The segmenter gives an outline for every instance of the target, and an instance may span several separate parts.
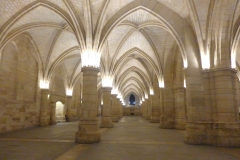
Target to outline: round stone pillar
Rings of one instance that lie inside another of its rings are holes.
[[[47,89],[41,89],[41,99],[40,114],[40,121],[39,125],[41,126],[45,126],[49,125],[50,121],[50,110],[49,95],[49,90]]]
[[[72,96],[67,96],[66,99],[65,108],[65,112],[63,112],[67,114],[65,115],[66,117],[66,121],[69,121],[67,122],[71,121],[71,106]]]
[[[147,120],[150,120],[152,115],[152,100],[153,96],[151,95],[150,94],[148,101],[147,100],[148,104],[148,111]]]
[[[111,128],[113,127],[112,120],[112,115],[111,111],[112,113],[111,104],[111,87],[104,87],[102,88],[103,98],[103,105],[102,114],[102,118],[100,126],[102,128]]]
[[[116,111],[118,120],[120,120],[120,98],[115,98],[117,99],[116,104],[117,104],[116,107]]]
[[[123,116],[123,107],[124,107],[122,103],[120,101],[120,118],[124,117]]]
[[[148,116],[149,108],[148,110],[149,106],[149,99],[145,99],[145,119],[148,120]]]
[[[160,97],[159,97],[160,111],[160,123],[159,127],[162,128],[163,128],[164,120],[164,88],[160,88],[159,93]]]
[[[97,114],[98,112],[97,102],[98,98],[97,87],[97,75],[99,71],[99,69],[90,67],[84,67],[83,69],[82,67],[83,76],[83,80],[82,78],[83,83],[82,94],[81,117],[78,128],[78,130],[75,135],[75,142],[80,143],[96,143],[100,142],[101,138],[101,135],[99,131],[99,126]]]
[[[238,91],[237,93],[238,84],[237,71],[231,68],[214,68],[202,71],[204,86],[204,95],[200,95],[194,99],[199,100],[195,103],[202,104],[199,97],[204,96],[205,100],[205,106],[200,108],[204,111],[200,112],[196,109],[194,110],[188,106],[188,110],[185,139],[185,142],[189,144],[202,144],[218,146],[229,147],[240,147],[240,127],[238,111]],[[188,97],[192,96],[187,93]]]
[[[50,124],[52,125],[56,124],[56,102],[51,102],[50,108],[51,106],[50,117]]]
[[[183,87],[178,87],[180,88],[176,88],[174,89],[175,103],[175,124],[174,128],[177,129],[182,130],[186,129],[186,111],[185,94],[185,90],[187,90]]]
[[[148,112],[148,110],[147,99],[145,99],[145,101],[143,103],[143,109],[144,107],[143,112],[143,116],[146,120]]]
[[[152,94],[152,114],[150,120],[151,123],[159,123],[160,119],[160,110],[159,99],[159,95],[156,95],[156,92],[153,96]]]
[[[118,122],[119,119],[118,118],[117,111],[118,107],[117,102],[118,104],[117,100],[116,96],[117,98],[117,94],[112,94],[111,96],[111,100],[112,104],[111,102],[112,112],[112,122]]]

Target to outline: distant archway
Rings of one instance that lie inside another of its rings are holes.
[[[65,121],[64,106],[65,105],[61,102],[60,101],[56,102],[56,122],[61,122]]]
[[[135,97],[132,93],[129,98],[129,104],[131,105],[135,105]]]

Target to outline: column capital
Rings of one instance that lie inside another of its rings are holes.
[[[101,70],[99,68],[89,67],[84,67],[80,70],[82,70],[82,72],[87,71],[92,71],[99,72]]]
[[[49,93],[49,89],[41,89],[41,93]]]
[[[205,70],[200,71],[203,73],[214,72],[220,71],[224,71],[228,70],[229,71],[236,72],[237,74],[237,70],[233,68],[227,67],[223,67],[219,68],[212,68]]]
[[[102,87],[102,91],[105,92],[111,92],[112,88],[113,87]]]
[[[173,91],[183,91],[187,88],[181,87],[177,87],[173,88]]]

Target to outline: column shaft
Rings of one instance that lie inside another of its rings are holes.
[[[50,110],[49,95],[49,90],[47,89],[41,89],[41,101],[40,116],[40,124],[38,125],[42,126],[46,126],[50,124]]]
[[[205,107],[205,114],[201,113],[191,114],[192,119],[188,120],[186,131],[185,142],[191,144],[203,144],[219,146],[230,147],[240,147],[240,133],[239,131],[240,127],[238,113],[238,94],[237,90],[238,86],[238,80],[236,74],[236,70],[228,68],[221,68],[217,69],[211,69],[203,72],[205,99],[205,105],[208,107]],[[196,116],[197,121],[193,119],[194,116]]]
[[[150,95],[148,101],[147,99],[148,105],[148,111],[147,120],[150,120],[152,115],[152,95]]]
[[[160,119],[160,111],[159,96],[159,89],[158,84],[154,86],[154,95],[152,95],[152,114],[150,120],[151,123],[159,123]]]
[[[160,91],[163,93],[163,97],[160,98],[163,98],[162,110],[160,124],[160,128],[173,129],[175,125],[175,115],[174,98],[173,90],[171,87],[167,87],[162,90],[164,91]]]
[[[185,94],[185,88],[183,87],[179,88],[175,88],[174,90],[175,100],[175,124],[174,128],[177,129],[186,129],[186,111]]]
[[[71,106],[72,96],[67,96],[66,98],[65,109],[65,113],[66,113],[65,117],[67,122],[71,121]]]
[[[52,125],[56,124],[56,102],[51,102],[51,106],[50,117],[50,124]]]
[[[119,119],[118,118],[117,112],[118,114],[117,110],[118,108],[117,104],[117,100],[116,96],[118,95],[115,94],[113,95],[111,95],[112,104],[111,102],[112,106],[111,105],[112,109],[112,121],[114,122],[118,122]]]
[[[102,118],[100,127],[103,128],[112,128],[113,126],[112,121],[111,117],[112,118],[111,100],[111,88],[104,87],[103,89],[102,87],[103,97],[103,103]]]
[[[117,98],[117,114],[119,121],[121,118],[121,105],[120,98]]]
[[[83,76],[83,82],[82,99],[81,114],[81,118],[79,124],[78,130],[75,135],[75,142],[80,143],[95,143],[100,142],[101,138],[101,135],[99,131],[99,126],[97,114],[98,111],[97,104],[98,97],[97,92],[97,75],[99,71],[99,69],[87,67],[83,67],[85,68],[82,68]]]

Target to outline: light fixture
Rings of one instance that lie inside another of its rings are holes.
[[[82,67],[90,67],[99,68],[100,64],[100,58],[101,54],[99,52],[92,50],[84,50],[82,53],[81,57],[82,61]]]
[[[202,54],[202,59],[201,57],[202,63],[202,68],[205,70],[210,68],[210,64],[209,51],[208,51],[204,54]]]
[[[43,89],[49,89],[49,81],[44,80],[40,80],[40,88]]]
[[[184,88],[186,88],[186,79],[184,77]]]
[[[118,94],[118,89],[113,87],[111,91],[111,94]]]
[[[68,96],[72,96],[72,94],[73,90],[69,88],[66,90],[66,95]]]
[[[160,80],[159,85],[160,88],[164,88],[164,80]]]
[[[153,89],[151,87],[150,90],[150,95],[154,95]]]
[[[235,52],[231,54],[231,68],[235,69],[236,67],[236,53]]]
[[[113,77],[109,75],[103,75],[102,78],[102,87],[112,87]]]
[[[145,95],[145,99],[148,99],[148,95],[146,93]]]

